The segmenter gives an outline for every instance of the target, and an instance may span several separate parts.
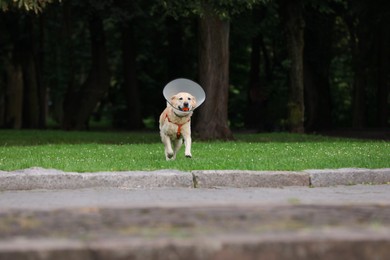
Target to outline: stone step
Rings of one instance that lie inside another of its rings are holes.
[[[101,208],[82,208],[47,210],[0,210],[0,259],[186,259],[362,259],[387,259],[390,252],[390,205],[329,205],[267,205],[255,206],[251,205],[221,206],[173,207]]]

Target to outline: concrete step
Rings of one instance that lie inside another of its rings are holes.
[[[171,206],[161,207],[109,208],[89,207],[49,210],[0,210],[0,259],[221,259],[387,259],[390,252],[390,205],[361,204],[357,205],[328,205],[245,205],[225,206],[217,205],[178,207]]]

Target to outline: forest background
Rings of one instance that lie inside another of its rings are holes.
[[[99,121],[111,129],[141,130],[158,128],[158,116],[166,105],[161,91],[170,80],[183,77],[197,81],[206,90],[207,100],[196,112],[193,122],[194,131],[201,139],[231,139],[233,129],[248,129],[260,131],[316,132],[343,127],[354,128],[385,128],[389,126],[390,80],[390,2],[383,0],[374,1],[356,0],[190,0],[186,1],[174,0],[91,0],[87,1],[65,0],[0,0],[0,128],[21,129],[61,128],[67,130],[88,130]]]

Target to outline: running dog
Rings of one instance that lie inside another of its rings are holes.
[[[170,98],[170,101],[167,101],[167,106],[160,116],[159,123],[160,133],[161,139],[165,147],[165,154],[166,160],[174,160],[184,141],[185,147],[185,157],[192,158],[191,149],[191,127],[190,123],[191,117],[196,106],[196,98],[191,94],[184,92],[180,92]]]

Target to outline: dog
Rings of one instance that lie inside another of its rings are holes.
[[[196,106],[196,98],[192,95],[186,92],[180,92],[170,98],[165,109],[161,114],[159,120],[160,136],[165,148],[165,154],[166,160],[174,160],[184,141],[185,147],[185,157],[192,158],[191,149],[192,140],[191,137],[191,117]]]

